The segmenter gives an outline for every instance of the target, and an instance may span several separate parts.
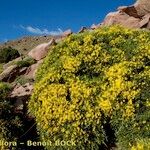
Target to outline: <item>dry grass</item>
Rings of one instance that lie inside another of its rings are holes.
[[[9,41],[5,43],[0,44],[0,49],[3,48],[11,46],[12,48],[16,49],[21,53],[25,55],[32,49],[36,46],[42,43],[49,42],[52,38],[52,37],[52,36],[27,36],[29,37],[25,37],[18,39],[10,41]],[[57,37],[53,37],[54,38],[58,38]]]

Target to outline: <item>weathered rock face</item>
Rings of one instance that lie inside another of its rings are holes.
[[[4,70],[13,64],[15,62],[23,60],[21,59],[23,58],[19,57],[15,59],[11,61],[10,61],[7,63],[3,65],[3,68]]]
[[[22,85],[18,83],[19,84],[15,84],[17,85],[15,86],[10,94],[11,99],[12,98],[15,97],[30,96],[32,92],[33,88],[33,85],[29,83],[27,83],[24,85]]]
[[[17,73],[18,73],[19,69],[18,69],[17,65],[12,65],[10,66],[0,74],[0,81],[10,82],[15,78]]]
[[[129,17],[126,21],[121,23],[122,25],[127,27],[130,28],[139,28],[140,26],[139,22],[140,24],[140,19],[132,17]]]
[[[142,19],[140,22],[140,28],[144,27],[146,24],[146,28],[149,29],[148,25],[150,22],[150,13],[148,14],[146,14]]]
[[[133,16],[130,16],[127,14],[126,13],[117,11],[118,12],[109,13],[106,17],[102,25],[106,25],[108,26],[116,24],[118,24],[131,28],[136,28],[140,27],[140,19],[132,17]]]
[[[89,29],[85,27],[81,27],[81,28],[78,32],[78,33],[82,33],[88,30]]]
[[[142,17],[147,14],[150,13],[150,1],[148,0],[136,0],[138,1],[134,4],[135,10],[136,8],[137,14],[141,17]]]
[[[71,29],[67,29],[69,30],[64,31],[62,36],[66,37],[67,36],[71,35],[72,33]]]
[[[43,61],[44,60],[41,60],[39,61],[35,64],[31,65],[27,70],[25,74],[26,76],[27,77],[31,79],[35,79],[35,75],[37,70],[39,66]]]
[[[121,6],[116,9],[120,12],[123,12],[130,16],[137,18],[141,18],[140,17],[137,12],[137,11],[134,6]]]
[[[124,13],[116,12],[112,12],[108,14],[105,19],[103,23],[103,25],[109,25],[107,26],[113,25],[128,19],[130,17]]]
[[[150,29],[150,1],[146,0],[138,0],[134,5],[130,6],[122,6],[117,9],[119,11],[109,13],[105,18],[102,24],[102,26],[108,26],[112,25],[117,24],[130,28],[145,28]]]
[[[21,75],[25,74],[25,73],[27,69],[27,67],[20,68],[16,65],[12,65],[8,67],[0,74],[0,81],[9,82],[11,83],[12,82],[16,79],[16,77]]]
[[[51,46],[55,44],[55,40],[53,39],[48,43],[44,43],[39,45],[33,49],[28,53],[28,57],[29,56],[38,61],[44,58],[44,56],[45,58],[47,54],[50,47]]]
[[[18,84],[15,85],[9,96],[9,99],[10,97],[13,101],[14,99],[14,110],[17,114],[19,112],[24,113],[22,112],[26,111],[27,104],[26,104],[29,98],[30,97],[33,90],[33,85],[29,83],[27,83],[24,85],[22,85],[18,83]]]
[[[93,30],[98,28],[100,26],[93,24],[92,24],[90,28]]]

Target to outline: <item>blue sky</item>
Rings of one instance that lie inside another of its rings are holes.
[[[133,4],[135,0],[0,0],[0,42],[5,42],[3,41],[19,38],[23,36],[32,35],[52,34],[56,35],[69,28],[70,28],[75,32],[79,30],[81,26],[90,26],[94,23],[97,24],[101,22],[109,11],[115,11],[118,6],[129,5]]]

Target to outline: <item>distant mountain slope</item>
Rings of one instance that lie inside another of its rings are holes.
[[[0,49],[2,48],[9,47],[9,46],[13,48],[18,50],[20,53],[25,54],[26,54],[32,49],[36,46],[42,43],[48,42],[53,38],[57,39],[58,38],[60,37],[56,36],[58,37],[46,36],[28,36],[26,37],[25,37],[18,39],[10,41],[9,41],[5,43],[0,44]]]

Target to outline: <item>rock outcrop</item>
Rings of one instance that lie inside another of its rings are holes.
[[[73,32],[72,33],[71,29],[67,29],[69,30],[64,31],[62,35],[64,37],[71,35]]]
[[[118,8],[116,12],[112,12],[107,15],[101,25],[104,26],[108,26],[112,25],[117,24],[130,28],[143,28],[150,29],[150,1],[146,0],[138,0],[134,5],[130,6],[122,6]]]
[[[30,96],[33,89],[33,85],[29,83],[25,83],[27,84],[22,85],[18,83],[14,86],[14,87],[11,93],[10,92],[10,97],[13,97],[11,98],[15,97]]]
[[[22,59],[23,58],[19,57],[15,59],[11,61],[10,61],[7,63],[3,65],[3,69],[5,70],[6,69],[13,64],[18,61],[21,61]]]
[[[17,74],[19,70],[17,66],[18,65],[12,65],[10,66],[6,69],[0,74],[0,81],[10,82],[15,79],[16,75]]]
[[[37,70],[39,66],[43,61],[44,60],[41,60],[39,61],[35,64],[34,64],[29,67],[28,68],[26,71],[25,75],[26,77],[31,79],[35,79],[35,75]]]
[[[36,47],[29,52],[28,55],[29,56],[38,61],[44,58],[44,56],[45,58],[47,54],[50,47],[51,46],[55,44],[55,40],[53,38],[50,42],[41,44]]]
[[[108,14],[105,19],[103,23],[102,24],[102,25],[107,26],[118,24],[121,25],[131,28],[139,28],[140,24],[140,20],[141,19],[130,16],[124,12],[119,12],[118,10],[117,12],[113,12]]]
[[[27,67],[20,68],[16,65],[12,65],[8,67],[0,74],[0,81],[12,83],[10,82],[13,82],[16,78],[17,77],[21,75],[24,75],[27,69]]]
[[[19,113],[24,113],[25,110],[26,112],[27,102],[28,100],[31,95],[31,94],[33,90],[33,85],[29,83],[24,84],[26,85],[22,85],[18,83],[14,86],[14,87],[9,96],[10,99],[14,100],[14,110],[16,113],[21,112]]]
[[[134,4],[135,10],[136,8],[137,14],[141,17],[142,17],[148,14],[149,12],[150,14],[150,1],[148,0],[136,0],[138,1]]]
[[[81,27],[81,28],[78,32],[78,33],[82,33],[88,30],[89,29],[85,27]]]
[[[97,29],[100,25],[98,24],[99,25],[92,24],[90,28],[93,30]]]

